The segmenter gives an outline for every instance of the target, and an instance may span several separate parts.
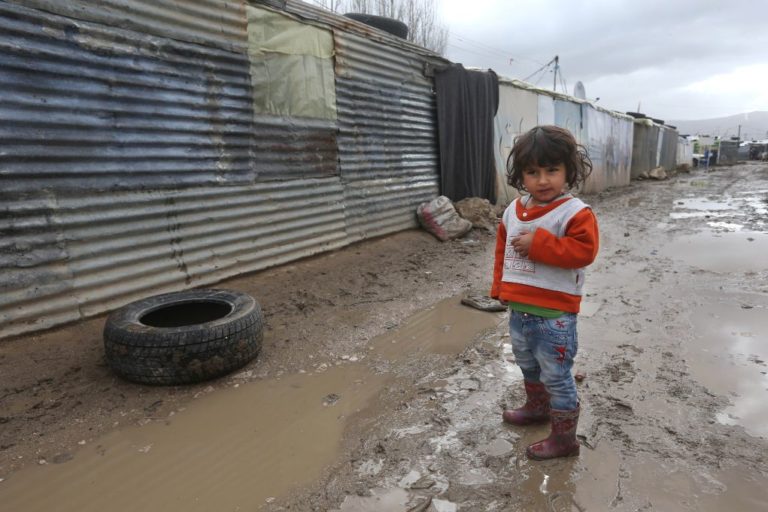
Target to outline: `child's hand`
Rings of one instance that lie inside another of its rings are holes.
[[[528,257],[534,234],[525,230],[522,230],[519,235],[513,238],[511,242],[513,247],[515,251],[523,257]]]

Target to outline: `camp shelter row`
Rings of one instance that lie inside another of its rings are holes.
[[[453,64],[437,55],[360,23],[297,1],[256,0],[0,0],[0,133],[0,233],[0,338],[21,334],[96,315],[147,295],[216,283],[228,277],[265,268],[416,226],[415,207],[441,193],[435,76]],[[515,136],[538,123],[554,123],[570,128],[592,153],[596,166],[586,190],[595,191],[630,182],[634,120],[580,100],[539,90],[519,82],[500,79],[491,148],[498,203],[514,197],[504,182],[504,162]]]

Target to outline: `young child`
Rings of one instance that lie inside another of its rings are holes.
[[[514,425],[526,425],[551,421],[551,433],[549,437],[528,447],[526,453],[529,458],[539,460],[578,455],[579,449],[576,433],[580,407],[571,370],[578,346],[576,327],[584,279],[584,267],[592,263],[597,255],[599,238],[597,222],[590,207],[567,191],[583,183],[593,168],[585,150],[567,130],[554,126],[539,126],[517,138],[507,163],[507,182],[525,194],[513,201],[505,211],[497,234],[493,283],[490,295],[509,306],[511,342],[516,361],[523,374],[527,401],[521,408],[503,411],[503,420]]]

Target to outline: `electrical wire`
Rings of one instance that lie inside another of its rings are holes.
[[[546,68],[547,68],[551,65],[553,61],[550,61],[542,66],[527,77],[523,79],[523,81],[527,81],[532,77]]]
[[[539,77],[534,84],[534,85],[538,85],[541,80],[545,75],[546,70],[539,75]]]
[[[475,55],[486,56],[488,55],[487,52],[478,49],[474,49],[468,48],[458,45],[454,43],[449,42],[448,41],[447,46],[455,48],[464,52],[475,54]]]
[[[495,54],[506,58],[510,58],[510,53],[502,50],[476,43],[471,42],[463,37],[455,36],[455,39],[475,49],[480,50],[485,54]]]
[[[528,61],[540,66],[545,66],[542,62],[527,57],[515,56],[515,52],[514,52],[481,42],[456,32],[451,31],[450,34],[454,36],[458,39],[462,40],[468,44],[472,44],[476,46],[490,50],[500,54],[508,58],[511,58],[518,61],[523,60]]]

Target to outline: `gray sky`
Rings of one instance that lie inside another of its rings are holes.
[[[644,0],[438,0],[440,7],[439,17],[450,31],[446,57],[467,67],[491,68],[502,76],[524,79],[558,54],[561,71],[570,95],[577,80],[583,82],[588,99],[600,98],[598,104],[616,111],[641,111],[653,117],[670,120],[711,118],[759,110],[768,110],[768,0]],[[534,76],[527,81],[552,89],[554,76],[550,69]]]

